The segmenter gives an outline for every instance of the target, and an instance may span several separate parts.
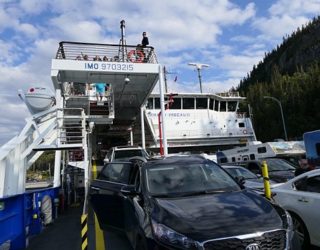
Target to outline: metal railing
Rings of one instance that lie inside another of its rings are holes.
[[[61,118],[57,116],[58,122],[58,127],[57,125],[59,143],[62,144],[86,144],[85,133],[85,117],[84,110],[80,108],[65,108],[63,109],[62,110],[63,114]]]
[[[139,46],[127,45],[123,45],[91,43],[70,42],[66,41],[59,42],[59,47],[56,55],[56,59],[78,60],[93,61],[116,62],[141,63],[157,63],[156,55],[153,47],[149,46],[143,47]]]

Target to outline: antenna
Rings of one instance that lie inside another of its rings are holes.
[[[163,68],[164,75],[165,87],[165,93],[168,93],[167,80],[167,74],[177,74],[174,72],[168,72],[165,66]]]
[[[201,70],[203,67],[207,67],[211,66],[207,64],[195,63],[188,63],[188,65],[193,66],[195,66],[198,72],[198,75],[200,87],[200,92],[203,93],[202,88],[201,74]]]
[[[126,41],[125,38],[125,20],[121,20],[120,22],[121,36],[119,44],[119,51],[118,56],[120,59],[120,53],[121,55],[122,62],[126,61],[125,60],[125,55],[127,55]]]

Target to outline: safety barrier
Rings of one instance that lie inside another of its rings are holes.
[[[264,185],[265,195],[266,198],[271,199],[272,195],[271,194],[270,181],[268,171],[268,167],[266,161],[263,161],[262,166],[262,173],[264,181]]]
[[[50,221],[43,215],[41,210],[42,206],[42,201],[44,197],[50,198],[52,201],[50,218],[56,218],[54,199],[57,199],[58,195],[58,188],[50,188],[48,189],[31,191],[23,194],[8,197],[0,199],[0,249],[8,249],[12,250],[21,249],[25,249],[29,243],[29,237],[39,233],[42,231],[44,224],[44,220],[47,219],[47,224]]]

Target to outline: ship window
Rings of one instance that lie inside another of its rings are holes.
[[[250,160],[255,160],[255,155],[254,154],[250,154]]]
[[[215,100],[214,99],[210,99],[210,105],[209,106],[210,110],[213,110],[214,106],[214,102]]]
[[[174,101],[171,106],[170,109],[181,109],[181,98],[173,98],[173,102]]]
[[[245,125],[242,121],[241,123],[240,121],[239,126],[241,128],[245,127]]]
[[[267,149],[266,151],[266,147],[258,147],[257,149],[258,153],[266,153]]]
[[[207,109],[207,98],[196,98],[196,109]]]
[[[225,101],[221,101],[220,104],[220,110],[221,112],[225,112],[226,110],[226,102]]]
[[[235,162],[236,161],[235,157],[232,157],[232,162]]]
[[[223,158],[220,158],[219,162],[220,160],[220,163],[227,163],[228,161],[226,157],[221,157]]]
[[[194,102],[194,98],[183,98],[183,109],[194,109],[195,107]]]
[[[237,104],[238,103],[234,101],[230,101],[229,103],[228,101],[228,111],[231,112],[235,112],[236,110]]]
[[[214,106],[214,110],[217,111],[219,111],[219,101],[217,100],[215,100]]]
[[[160,109],[160,98],[155,98],[154,101],[155,101],[154,104],[154,108],[156,109]]]
[[[153,109],[153,98],[148,98],[146,108],[149,109]]]

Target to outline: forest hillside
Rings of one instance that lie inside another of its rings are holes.
[[[237,89],[242,95],[247,97],[247,103],[252,107],[252,117],[257,139],[263,141],[271,141],[277,138],[284,138],[284,131],[281,117],[280,106],[276,101],[263,97],[270,96],[279,100],[282,106],[286,128],[289,140],[301,139],[304,132],[312,130],[320,129],[320,26],[320,16],[309,22],[306,26],[300,28],[291,35],[283,38],[282,44],[278,46],[271,53],[266,53],[263,60],[253,67],[252,71],[241,81]]]

